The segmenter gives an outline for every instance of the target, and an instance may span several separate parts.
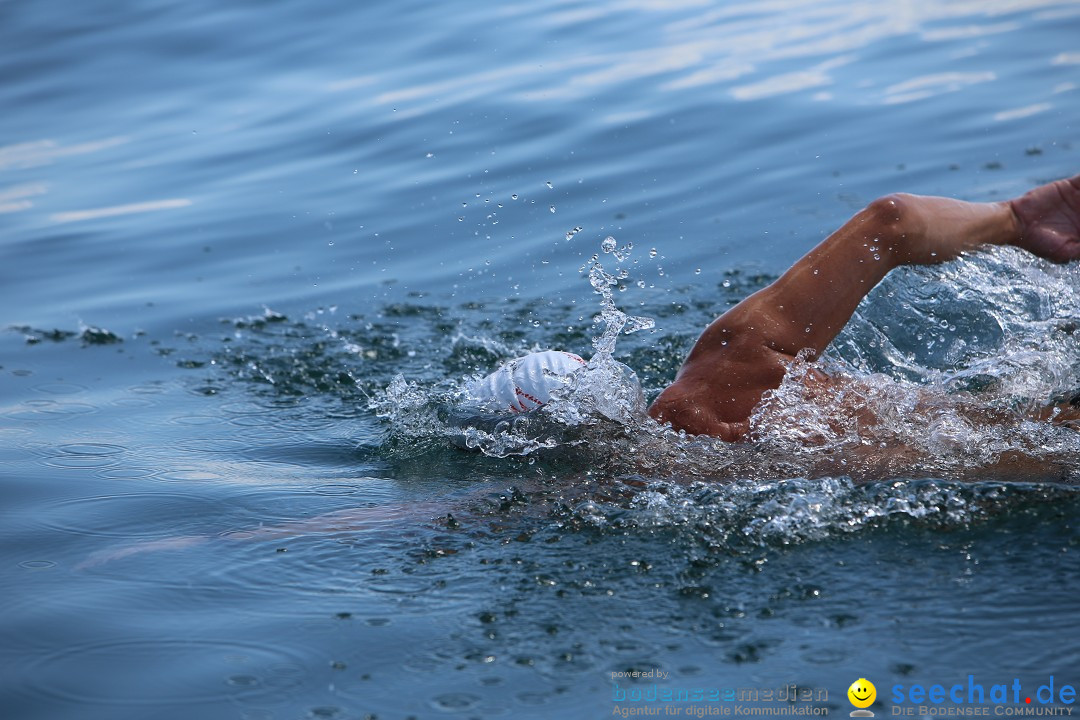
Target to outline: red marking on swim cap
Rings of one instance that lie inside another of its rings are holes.
[[[585,360],[579,356],[575,354],[565,351],[560,351],[565,355],[583,365],[587,364]]]
[[[525,398],[536,404],[538,408],[539,407],[544,405],[544,403],[538,400],[538,399],[515,386],[515,392],[516,394]],[[528,411],[524,404],[519,402],[522,410]]]

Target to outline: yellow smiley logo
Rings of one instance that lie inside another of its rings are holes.
[[[871,705],[876,699],[876,688],[872,683],[864,678],[860,678],[849,687],[847,692],[849,700],[856,708],[865,708]]]

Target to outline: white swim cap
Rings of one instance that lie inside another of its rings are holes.
[[[540,407],[551,400],[551,390],[566,385],[569,375],[586,366],[585,360],[573,353],[558,351],[544,351],[530,354],[503,364],[498,370],[469,386],[469,392],[472,398],[492,410],[508,410],[512,412],[527,412]]]

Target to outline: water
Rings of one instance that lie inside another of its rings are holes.
[[[768,282],[870,199],[895,190],[995,201],[1076,171],[1080,7],[1068,0],[878,4],[873,2],[433,4],[99,2],[83,5],[9,2],[0,6],[0,294],[0,444],[3,707],[10,718],[603,717],[616,706],[613,672],[663,669],[668,687],[808,687],[828,690],[817,706],[847,714],[846,687],[862,676],[878,685],[877,713],[890,713],[892,684],[1041,683],[1079,681],[1076,440],[1072,431],[1016,417],[1077,388],[1078,272],[1004,252],[893,276],[865,303],[825,360],[884,421],[856,436],[845,432],[843,398],[809,397],[789,382],[762,407],[748,447],[665,434],[591,382],[514,427],[479,426],[472,453],[456,449],[462,382],[526,351],[555,346],[590,356],[608,387],[624,388],[606,354],[634,370],[650,400],[669,381],[702,327],[717,313]]]

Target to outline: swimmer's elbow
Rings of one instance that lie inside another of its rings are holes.
[[[917,261],[918,250],[910,245],[922,234],[924,229],[921,225],[918,196],[902,193],[891,193],[873,201],[863,210],[864,220],[870,225],[862,235],[873,236],[897,266]]]
[[[906,193],[892,193],[876,199],[866,206],[864,211],[869,221],[879,228],[886,231],[901,233],[912,217],[912,205],[916,197]]]

